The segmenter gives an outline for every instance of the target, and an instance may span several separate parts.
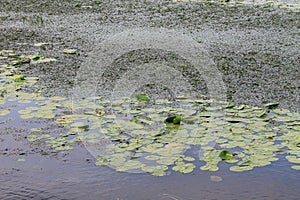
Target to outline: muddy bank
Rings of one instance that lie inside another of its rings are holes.
[[[41,79],[34,89],[30,88],[27,90],[32,91],[37,88],[42,91],[44,95],[49,96],[58,95],[71,96],[76,76],[76,72],[88,55],[96,45],[115,34],[132,28],[143,27],[150,27],[174,29],[186,33],[206,48],[218,69],[223,75],[223,80],[226,84],[228,98],[238,103],[245,103],[255,105],[259,105],[266,101],[279,101],[282,107],[299,110],[300,95],[299,88],[300,39],[299,30],[300,26],[299,13],[267,6],[235,5],[228,6],[224,4],[212,3],[174,3],[170,1],[132,1],[128,2],[120,1],[103,1],[99,2],[91,1],[76,2],[72,1],[45,1],[41,2],[25,1],[12,1],[4,0],[0,9],[1,15],[1,31],[0,46],[4,49],[13,49],[25,54],[39,52],[56,59],[56,62],[34,65],[24,64],[18,69],[22,73],[29,76],[37,76]],[[142,55],[136,54],[130,59],[124,59],[118,62],[124,65],[132,65],[132,60],[143,59]],[[73,55],[62,54],[62,50],[67,48],[77,49],[77,53]],[[164,54],[158,55],[154,53],[146,56],[148,60],[152,55],[157,61],[166,59]],[[38,47],[32,45],[39,42],[46,42],[51,44]],[[196,87],[199,92],[205,94],[202,86]],[[118,70],[115,74],[124,73]]]

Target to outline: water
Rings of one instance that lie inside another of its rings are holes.
[[[84,145],[80,144],[76,145],[74,150],[61,152],[57,153],[43,148],[42,144],[28,144],[26,137],[30,128],[44,126],[48,127],[50,131],[54,132],[59,130],[51,120],[26,120],[20,119],[16,113],[18,109],[24,108],[24,104],[16,104],[12,102],[6,106],[14,107],[14,112],[5,117],[1,117],[1,122],[5,121],[11,117],[17,118],[9,122],[0,124],[1,130],[0,183],[0,199],[6,200],[11,199],[56,199],[60,200],[65,199],[99,199],[125,200],[180,199],[188,200],[201,199],[226,199],[230,200],[237,199],[298,199],[298,189],[300,185],[299,177],[299,172],[290,168],[290,164],[282,159],[269,166],[257,168],[249,172],[235,173],[228,170],[230,164],[222,163],[218,172],[209,172],[197,170],[190,174],[181,174],[172,172],[172,174],[164,177],[155,177],[148,174],[143,174],[121,173],[107,167],[101,167],[94,164],[95,160],[84,147]],[[224,181],[218,182],[213,182],[209,179],[211,175],[216,175],[222,177]],[[17,161],[18,158],[25,158],[25,162]],[[26,104],[27,107],[32,104]]]

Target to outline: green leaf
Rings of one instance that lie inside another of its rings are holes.
[[[182,116],[178,115],[174,115],[172,116],[171,116],[166,119],[165,120],[166,123],[180,124],[182,120]]]
[[[279,103],[280,102],[272,102],[264,104],[265,107],[269,109],[272,109],[278,107]]]
[[[13,78],[14,81],[17,82],[21,82],[25,80],[25,79],[24,75],[14,75]]]
[[[230,166],[230,171],[236,172],[240,172],[252,170],[254,168],[251,166],[232,166],[231,168]]]
[[[175,171],[183,173],[190,173],[194,170],[195,166],[195,165],[191,163],[186,163],[180,162],[175,164],[177,165],[172,168]]]
[[[267,115],[265,114],[270,110],[267,109],[265,109],[263,110],[255,116],[259,117],[257,118],[261,118]]]
[[[168,167],[164,165],[160,165],[156,166],[144,166],[140,169],[142,169],[142,171],[150,173],[154,176],[165,176],[166,174],[166,172],[164,171],[168,170]]]
[[[104,166],[109,164],[109,158],[105,156],[98,156],[96,161],[96,165],[100,166]]]
[[[299,158],[295,156],[286,156],[286,158],[289,162],[294,163],[300,164],[300,158]]]
[[[45,45],[49,45],[49,43],[45,43],[41,42],[43,43],[35,43],[34,46],[36,47],[40,47]]]
[[[8,110],[0,110],[0,116],[4,116],[9,114],[11,112]]]
[[[76,54],[77,50],[75,49],[64,49],[63,52],[65,54]],[[81,4],[80,3],[80,5],[81,5]]]
[[[231,100],[229,103],[228,101],[226,108],[233,108],[235,106],[233,102]]]
[[[210,175],[210,180],[214,182],[219,182],[223,180],[222,177],[213,175],[211,177]]]
[[[12,65],[12,66],[17,67],[18,67],[25,63],[28,63],[32,60],[29,58],[24,58],[24,59],[17,61],[13,62]]]
[[[180,124],[180,123],[182,120],[182,116],[176,116],[173,121],[173,124]]]
[[[220,152],[219,157],[223,160],[229,160],[233,158],[233,155],[230,151],[224,150]]]
[[[102,1],[95,1],[95,4],[99,5],[103,3]]]
[[[44,58],[44,55],[39,53],[35,53],[32,57],[31,59],[34,61],[36,61],[42,58]]]
[[[300,165],[293,165],[295,166],[291,166],[291,168],[296,170],[300,170]]]
[[[135,97],[140,101],[149,101],[150,99],[150,97],[146,94],[140,94]]]
[[[81,3],[77,3],[73,6],[77,7],[81,7],[82,4]]]
[[[130,160],[126,162],[122,165],[117,168],[116,171],[126,171],[136,169],[142,168],[142,167],[146,165],[142,163],[139,161],[134,160]]]

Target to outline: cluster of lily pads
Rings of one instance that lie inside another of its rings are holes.
[[[197,167],[201,170],[218,171],[221,162],[228,163],[230,171],[239,172],[251,170],[255,167],[267,166],[283,157],[292,164],[291,169],[300,170],[300,113],[278,107],[278,102],[267,103],[263,107],[244,105],[236,105],[232,103],[203,98],[179,97],[171,100],[163,99],[154,99],[145,94],[119,99],[104,99],[100,97],[95,97],[78,101],[72,101],[63,97],[44,98],[38,93],[27,93],[20,90],[23,86],[35,84],[37,78],[24,77],[14,73],[15,66],[13,66],[16,61],[11,61],[11,64],[1,65],[0,84],[0,103],[4,105],[8,100],[23,104],[32,103],[18,112],[21,119],[45,118],[51,120],[59,126],[63,126],[66,131],[58,134],[45,133],[41,128],[33,128],[27,138],[29,142],[41,141],[49,147],[57,151],[71,150],[77,142],[82,142],[86,147],[96,158],[96,165],[112,167],[117,171],[140,172],[146,172],[158,176],[164,176],[172,170],[183,173],[192,173]],[[4,116],[10,113],[10,108],[1,107],[0,115]],[[11,53],[3,50],[0,54],[5,57],[3,52]]]

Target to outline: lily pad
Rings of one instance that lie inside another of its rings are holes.
[[[268,111],[268,109],[266,109],[262,110],[259,114],[258,112],[257,117],[261,118],[265,116],[266,116],[266,114]]]
[[[137,100],[142,101],[149,101],[150,99],[150,97],[146,94],[140,94],[136,96]]]
[[[171,116],[166,119],[165,120],[166,123],[180,124],[182,120],[182,116],[176,115],[178,116],[175,115],[173,116]]]
[[[138,169],[146,165],[144,164],[139,161],[134,160],[130,160],[126,162],[121,166],[120,165],[117,169],[116,167],[116,171],[126,171]]]
[[[231,160],[233,157],[233,155],[230,151],[224,150],[220,152],[219,157],[223,160]]]
[[[194,170],[195,166],[195,165],[191,163],[187,163],[179,162],[175,164],[177,165],[172,168],[175,171],[183,173],[190,173]]]
[[[299,158],[295,156],[286,156],[286,158],[289,162],[294,163],[300,164],[300,156]]]
[[[65,54],[76,54],[77,50],[75,49],[64,49],[63,52]]]
[[[34,61],[36,61],[45,57],[44,55],[39,53],[36,53],[30,58]]]
[[[280,102],[272,102],[264,104],[265,107],[271,109],[278,107],[279,103]]]
[[[240,172],[252,170],[254,168],[251,166],[234,166],[230,167],[230,170],[234,172]]]
[[[72,120],[66,119],[65,119],[58,119],[54,121],[57,123],[67,123],[65,124],[70,123],[72,122]]]
[[[214,182],[221,182],[223,180],[222,177],[213,175],[211,177],[210,175],[210,180]]]
[[[8,110],[0,110],[0,116],[4,116],[9,114],[11,112]]]
[[[35,47],[39,47],[44,46],[50,44],[48,43],[40,42],[42,43],[35,43],[34,45]]]
[[[58,61],[54,58],[42,58],[31,62],[32,64],[45,63]]]
[[[164,165],[160,165],[156,166],[143,166],[141,169],[145,172],[151,173],[154,176],[165,176],[166,174],[166,170],[168,170],[168,167]]]
[[[300,165],[295,165],[291,166],[291,168],[296,170],[300,170]]]
[[[21,82],[25,80],[25,76],[20,74],[19,75],[15,75],[13,76],[13,80],[16,82]]]

